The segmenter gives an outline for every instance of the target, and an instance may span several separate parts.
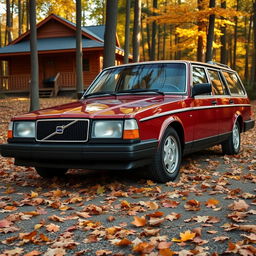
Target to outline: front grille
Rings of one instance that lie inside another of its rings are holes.
[[[48,119],[44,120],[38,120],[37,123],[36,132],[37,130],[36,136],[36,140],[42,142],[85,142],[88,140],[89,120],[85,119]]]

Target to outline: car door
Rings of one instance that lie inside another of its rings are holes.
[[[216,122],[217,126],[218,140],[222,140],[221,139],[222,136],[226,136],[229,129],[229,123],[231,118],[230,115],[230,106],[229,108],[230,97],[229,92],[226,86],[225,86],[223,78],[220,70],[216,69],[209,69],[208,67],[207,72],[213,88],[213,93],[217,102],[216,103],[216,116],[217,114]]]
[[[217,101],[215,95],[210,94],[206,95],[199,95],[195,96],[192,103],[194,110],[195,121],[194,128],[194,146],[203,148],[207,146],[207,144],[213,144],[216,139],[218,133],[217,114],[216,109]],[[206,68],[202,66],[192,66],[193,85],[202,83],[206,83],[210,82],[206,72]]]

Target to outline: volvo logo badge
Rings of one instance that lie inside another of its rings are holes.
[[[56,134],[63,134],[64,130],[64,127],[62,126],[57,126],[56,129]]]

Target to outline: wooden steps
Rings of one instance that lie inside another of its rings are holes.
[[[43,88],[39,90],[39,97],[42,98],[50,98],[54,96],[54,88]]]

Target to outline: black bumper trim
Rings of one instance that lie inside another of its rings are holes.
[[[253,120],[246,120],[248,121],[244,121],[244,132],[245,132],[251,129],[255,126],[255,121]]]
[[[62,168],[60,167],[73,168],[102,169],[130,169],[148,164],[152,159],[158,144],[157,140],[148,140],[132,144],[78,144],[74,145],[66,144],[44,144],[36,143],[38,144],[26,143],[12,143],[0,145],[0,151],[2,156],[7,157],[15,157],[15,164],[24,166]]]

